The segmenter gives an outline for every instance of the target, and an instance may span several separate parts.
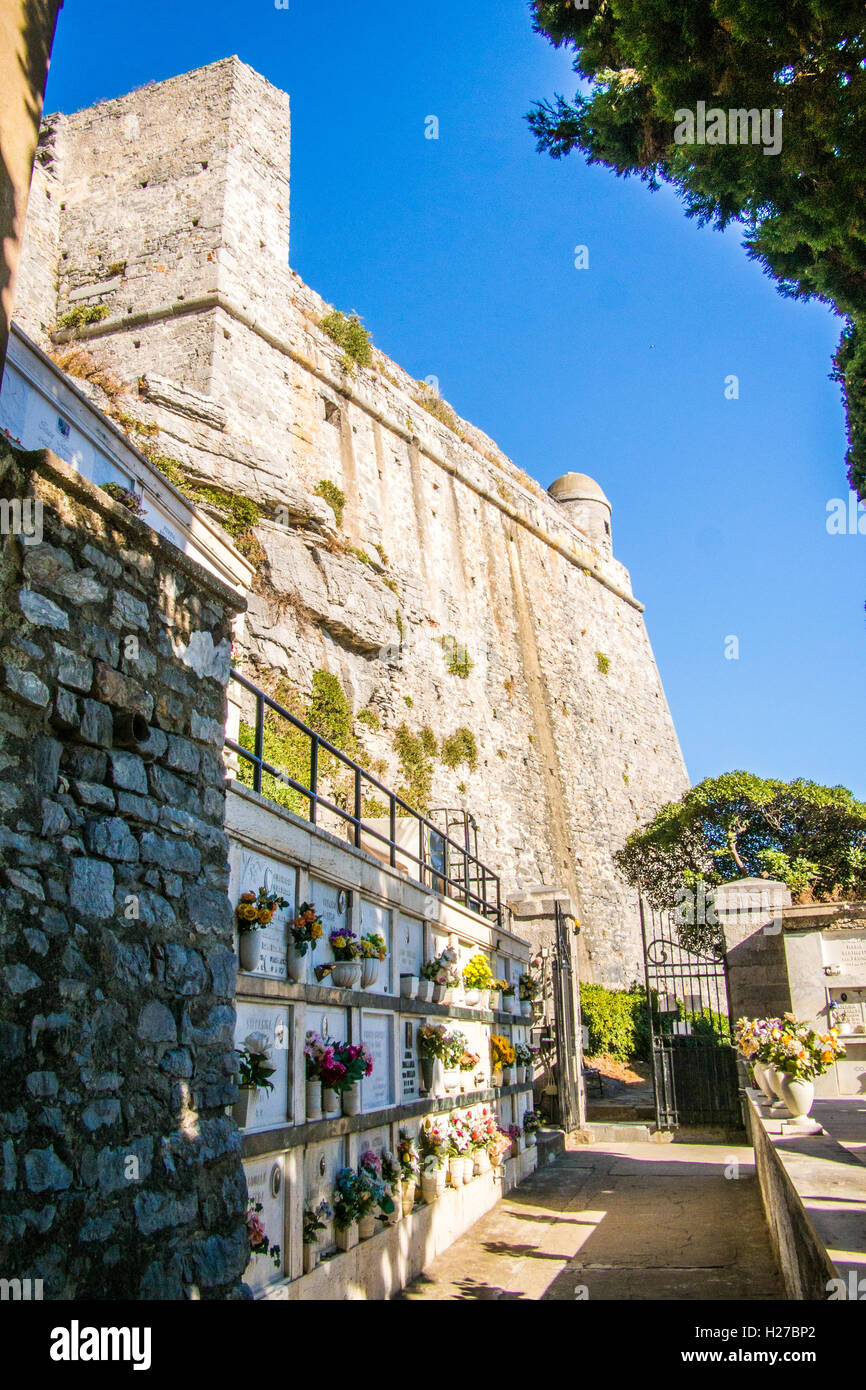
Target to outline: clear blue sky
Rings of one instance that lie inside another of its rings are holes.
[[[377,344],[418,378],[435,373],[444,396],[544,485],[570,469],[594,475],[612,498],[615,551],[633,574],[692,780],[739,767],[786,779],[801,775],[866,794],[862,712],[866,678],[866,535],[827,535],[827,502],[848,495],[840,389],[827,378],[840,324],[823,306],[786,302],[741,249],[737,233],[721,235],[688,222],[669,189],[656,194],[572,156],[559,163],[537,154],[523,115],[535,98],[576,88],[567,57],[532,32],[525,0],[447,0],[413,6],[397,0],[291,0],[287,11],[266,0],[118,4],[65,0],[49,83],[46,109],[69,111],[235,53],[293,97],[292,266],[339,308],[361,312]],[[428,114],[440,118],[439,141],[423,138]],[[728,373],[739,376],[740,400],[723,396]],[[574,269],[576,245],[589,246],[589,269]],[[739,660],[724,659],[726,637],[739,638]]]

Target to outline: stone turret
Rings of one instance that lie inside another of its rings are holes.
[[[566,508],[571,519],[598,551],[607,558],[612,557],[611,505],[604,492],[595,480],[583,473],[570,472],[553,481],[548,490],[551,496]]]

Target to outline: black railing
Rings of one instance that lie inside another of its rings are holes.
[[[502,921],[500,878],[469,851],[468,838],[463,845],[411,806],[369,772],[234,669],[230,678],[253,696],[252,749],[227,737],[224,745],[248,764],[252,788],[263,796],[263,777],[268,775],[306,800],[306,819],[316,825],[321,808],[338,817],[348,827],[350,842],[363,849],[366,836],[387,850],[391,868],[407,861],[414,880],[423,886],[462,902],[500,926]],[[266,712],[276,716],[302,735],[309,752],[307,785],[264,758]],[[337,760],[349,773],[351,810],[322,794],[319,788],[322,754]],[[366,785],[387,798],[387,834],[362,814]],[[397,840],[397,819],[414,821],[417,827],[417,852]]]

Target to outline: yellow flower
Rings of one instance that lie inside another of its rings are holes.
[[[248,902],[243,902],[236,908],[236,914],[239,919],[243,921],[255,921],[258,916],[258,909],[252,904]]]
[[[320,924],[316,923],[313,927],[311,935],[313,940],[318,940],[322,935],[322,928]]]
[[[258,909],[257,916],[259,923],[266,924],[270,922],[274,915],[273,910],[263,908]]]
[[[340,949],[346,947],[346,938],[342,936],[333,937],[332,944],[335,949]]]

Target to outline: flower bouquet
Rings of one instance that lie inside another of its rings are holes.
[[[386,1185],[382,1179],[381,1161],[373,1151],[368,1150],[362,1155],[358,1176],[359,1182],[358,1195],[358,1219],[359,1235],[361,1239],[367,1239],[375,1233],[375,1223],[378,1212],[385,1216],[391,1215],[394,1211],[394,1203]]]
[[[490,1038],[491,1062],[494,1085],[510,1084],[511,1076],[515,1061],[515,1052],[510,1040],[503,1035],[492,1034]]]
[[[473,1007],[479,1004],[483,1007],[487,1005],[489,998],[489,991],[493,983],[493,977],[489,961],[483,953],[479,952],[472,956],[463,970],[464,1002],[469,1007]]]
[[[438,1125],[434,1124],[428,1119],[422,1127],[419,1136],[419,1143],[421,1159],[421,1183],[423,1200],[429,1204],[438,1199],[445,1186],[446,1176],[444,1167],[446,1142],[446,1137]]]
[[[308,903],[303,903],[289,926],[289,941],[287,951],[288,971],[291,979],[297,983],[303,982],[306,975],[306,958],[308,953],[312,953],[323,934],[323,924],[314,906]]]
[[[362,988],[369,988],[377,981],[380,963],[385,960],[387,953],[387,946],[383,937],[376,933],[368,933],[360,939],[360,948],[362,964],[361,983]]]
[[[417,1144],[409,1133],[401,1128],[397,1148],[397,1154],[402,1180],[402,1199],[404,1216],[409,1215],[413,1209],[416,1189],[421,1177],[421,1160]]]
[[[396,1224],[403,1217],[403,1180],[400,1159],[392,1152],[386,1149],[381,1156],[381,1163],[382,1177],[388,1188],[390,1194],[394,1201],[394,1211],[389,1217],[389,1224]],[[413,1191],[413,1205],[414,1203],[414,1189]]]
[[[330,932],[329,941],[334,957],[334,964],[316,967],[316,977],[320,980],[330,973],[332,981],[338,988],[355,988],[359,985],[362,967],[361,958],[361,945],[355,933],[348,927],[343,927]]]
[[[240,1128],[246,1128],[251,1122],[257,1101],[257,1091],[273,1091],[273,1084],[270,1078],[276,1069],[269,1064],[270,1048],[267,1036],[261,1033],[251,1033],[246,1038],[242,1047],[235,1050],[238,1061],[238,1083],[241,1093],[233,1108],[233,1117]]]
[[[423,1024],[416,1029],[416,1040],[421,1066],[421,1089],[428,1094],[436,1089],[436,1063],[441,1069],[450,1053],[450,1040],[445,1025]]]
[[[335,1199],[333,1205],[338,1247],[343,1250],[349,1250],[357,1244],[358,1236],[357,1223],[361,1209],[361,1200],[362,1186],[360,1177],[354,1169],[346,1167],[338,1171],[335,1180]]]
[[[335,1062],[343,1067],[344,1078],[337,1088],[343,1093],[343,1114],[354,1115],[360,1111],[360,1093],[358,1082],[372,1074],[373,1066],[372,1056],[365,1044],[355,1044],[341,1043],[335,1046]]]
[[[526,1144],[532,1147],[536,1142],[536,1134],[543,1126],[543,1119],[533,1110],[529,1110],[524,1113],[523,1120],[523,1131]]]
[[[318,1233],[326,1228],[327,1222],[333,1219],[334,1213],[328,1202],[324,1198],[314,1210],[309,1208],[304,1210],[303,1221],[304,1272],[309,1273],[317,1266],[319,1254],[318,1245]]]
[[[259,934],[261,927],[269,924],[277,910],[289,906],[288,902],[277,894],[271,893],[264,887],[260,887],[257,893],[247,891],[241,895],[235,910],[235,917],[239,943],[239,956],[241,969],[250,972],[255,970],[258,966],[261,948]]]
[[[260,1216],[263,1207],[261,1203],[250,1200],[248,1204],[246,1218],[246,1227],[252,1256],[268,1256],[272,1261],[278,1270],[281,1264],[281,1251],[279,1245],[271,1243],[265,1232],[264,1226]]]

